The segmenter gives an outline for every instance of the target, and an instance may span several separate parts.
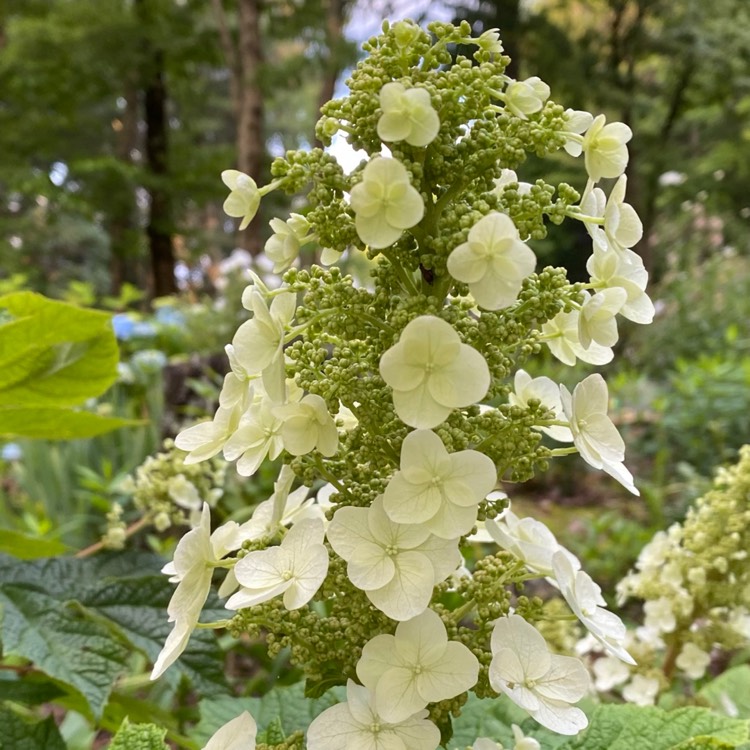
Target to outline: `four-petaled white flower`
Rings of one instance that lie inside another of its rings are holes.
[[[610,249],[623,250],[632,248],[641,240],[643,232],[642,224],[634,208],[624,201],[628,177],[621,175],[607,198],[601,188],[595,187],[584,196],[580,207],[583,214],[603,220],[603,225],[589,221],[583,221],[594,242],[594,246],[604,250]]]
[[[285,450],[295,456],[304,455],[317,449],[323,456],[329,457],[334,455],[338,448],[338,433],[334,419],[330,414],[323,398],[315,394],[308,394],[297,403],[290,403],[274,408],[274,414],[282,419],[281,435]]]
[[[290,267],[299,254],[301,246],[312,239],[306,236],[310,229],[310,224],[304,216],[292,212],[287,222],[277,218],[271,219],[270,225],[274,233],[266,242],[264,248],[265,254],[273,263],[273,273],[281,273]]]
[[[602,346],[593,341],[589,344],[588,348],[584,348],[579,339],[579,322],[580,314],[578,310],[573,310],[569,312],[562,311],[553,318],[542,325],[543,339],[548,346],[552,354],[563,363],[571,366],[575,365],[577,359],[596,365],[606,364],[612,360],[614,355],[611,348]]]
[[[394,635],[385,634],[377,635],[365,644],[356,669],[362,684],[374,694],[377,711],[386,721],[399,722],[421,710],[429,703],[451,698],[467,690],[477,683],[480,662],[464,644],[448,640],[445,626],[439,616],[431,609],[427,609],[421,614],[398,625]]]
[[[566,152],[575,157],[580,156],[583,149],[583,139],[582,134],[592,125],[594,118],[590,112],[568,109],[564,112],[566,119],[562,132],[568,134],[568,138],[564,146]]]
[[[329,562],[327,549],[323,543],[325,529],[321,519],[307,518],[299,521],[289,530],[279,546],[251,552],[237,562],[234,568],[234,574],[241,587],[226,603],[226,608],[235,610],[257,605],[283,593],[283,604],[289,610],[298,609],[311,600],[326,577]]]
[[[625,686],[622,692],[622,696],[627,702],[642,706],[646,706],[653,705],[659,690],[659,680],[654,677],[650,677],[640,674],[635,674],[629,684]]]
[[[380,249],[388,247],[400,238],[404,230],[412,227],[420,222],[424,214],[424,202],[418,191],[412,186],[405,166],[397,158],[377,157],[369,161],[362,173],[362,180],[351,189],[351,206],[355,213],[355,225],[357,233],[361,240],[372,248]]]
[[[327,530],[327,538],[335,552],[348,563],[347,572],[352,583],[364,591],[372,603],[389,617],[401,621],[410,619],[423,612],[428,606],[435,584],[444,580],[463,562],[457,546],[457,539],[447,540],[434,536],[422,525],[396,523],[390,520],[383,507],[382,496],[378,496],[369,508],[344,507],[337,510]]]
[[[586,267],[591,277],[591,283],[596,290],[614,287],[622,288],[626,293],[626,300],[619,312],[622,316],[636,323],[647,324],[652,322],[655,312],[654,304],[645,292],[648,276],[641,257],[631,250],[627,249],[616,252],[602,250],[594,246],[593,254],[589,257]]]
[[[554,414],[555,419],[562,422],[566,421],[562,408],[559,385],[544,375],[533,379],[524,369],[519,369],[516,373],[514,379],[514,390],[509,395],[509,404],[526,407],[532,399],[536,400]],[[559,442],[572,442],[572,435],[568,426],[562,425],[542,425],[533,427],[543,432]]]
[[[583,711],[571,705],[583,698],[588,689],[589,681],[587,670],[577,658],[551,654],[543,635],[519,615],[514,614],[496,621],[491,638],[491,649],[493,656],[489,669],[490,684],[496,691],[504,693],[517,705],[528,712],[538,723],[555,732],[568,735],[576,734],[588,725],[587,719]]]
[[[564,385],[560,386],[563,410],[571,428],[574,444],[583,459],[594,468],[603,470],[614,478],[635,495],[640,495],[633,483],[633,477],[623,464],[625,448],[624,442],[607,414],[608,404],[608,391],[606,383],[600,374],[592,374],[579,383],[575,388],[572,395]]]
[[[617,686],[622,684],[627,681],[630,677],[631,672],[628,666],[619,659],[613,656],[606,655],[598,658],[594,662],[592,668],[595,679],[595,686],[598,692],[606,692]]]
[[[328,708],[311,723],[307,732],[307,750],[437,750],[440,743],[440,730],[427,719],[428,710],[422,710],[401,721],[388,723],[379,713],[375,706],[374,696],[367,689],[349,680],[347,684],[347,701]]]
[[[281,292],[274,297],[269,308],[263,294],[254,288],[247,300],[254,314],[253,318],[240,326],[234,336],[232,344],[237,366],[249,375],[262,373],[263,385],[270,398],[277,402],[283,402],[285,397],[285,362],[283,349],[286,329],[294,317],[296,309],[296,294],[292,292]]]
[[[623,174],[628,162],[628,150],[626,144],[632,137],[632,130],[623,123],[617,122],[605,124],[607,118],[603,115],[599,115],[594,120],[583,138],[582,148],[584,153],[586,170],[591,180],[596,183],[603,178],[616,178]]]
[[[246,711],[224,725],[214,733],[202,750],[255,750],[256,744],[257,725],[252,716]]]
[[[444,421],[453,409],[473,405],[485,396],[490,384],[489,368],[481,354],[468,345],[462,343],[458,334],[448,322],[433,316],[421,316],[412,320],[402,331],[399,341],[381,356],[379,372],[387,384],[393,388],[393,400],[396,413],[403,422],[415,428],[432,429]]]
[[[238,230],[244,230],[252,220],[257,212],[260,202],[261,194],[256,183],[253,178],[237,170],[224,170],[221,174],[221,179],[231,192],[223,204],[223,208],[226,214],[231,217],[243,217]]]
[[[456,280],[468,283],[470,292],[480,306],[490,310],[496,310],[509,306],[516,300],[524,279],[534,271],[536,258],[532,250],[520,239],[518,231],[511,218],[504,213],[492,212],[478,221],[469,231],[467,242],[457,246],[448,257],[447,266],[449,272]]]
[[[627,300],[627,293],[619,287],[613,287],[600,290],[592,295],[589,291],[584,291],[584,301],[579,312],[578,325],[578,332],[579,340],[584,349],[588,349],[592,342],[606,348],[614,346],[618,339],[618,331],[615,317]]]
[[[522,81],[510,81],[504,93],[505,104],[509,110],[522,119],[528,119],[528,115],[538,112],[542,109],[550,94],[550,87],[536,75]]]
[[[508,551],[524,562],[529,570],[543,576],[553,576],[552,559],[553,554],[561,548],[555,537],[545,524],[531,517],[519,518],[508,508],[498,519],[488,519],[485,523],[486,528],[492,538],[499,546]]]
[[[681,670],[689,677],[694,680],[700,679],[705,673],[711,661],[711,655],[704,651],[691,641],[683,645],[682,649],[675,662],[677,667]]]
[[[434,140],[439,131],[440,123],[437,113],[432,106],[429,92],[425,88],[413,87],[408,89],[399,82],[385,83],[380,92],[380,106],[383,112],[377,123],[377,133],[381,140],[388,142],[405,141],[416,148],[426,146]]]
[[[236,544],[238,525],[232,521],[216,529],[212,534],[210,530],[210,511],[208,503],[204,503],[199,524],[184,535],[177,545],[173,560],[162,568],[162,572],[170,576],[170,581],[178,584],[172,596],[167,609],[169,622],[175,622],[154,665],[151,680],[157,679],[183,652],[196,625],[210,589],[213,570],[212,563],[218,562],[230,551],[237,548]]]
[[[466,450],[449,454],[439,437],[433,431],[417,430],[407,435],[402,444],[400,471],[396,472],[385,489],[383,503],[387,515],[397,523],[424,524],[429,531],[442,538],[449,539],[468,533],[476,521],[478,505],[494,487],[497,480],[496,468],[492,460],[478,451]]]
[[[588,574],[581,570],[579,561],[565,549],[559,548],[552,557],[553,574],[563,597],[571,609],[585,627],[604,647],[607,652],[628,664],[635,665],[635,662],[623,645],[627,632],[625,626],[619,617],[605,608],[606,603],[601,594],[601,589]]]
[[[181,431],[175,438],[175,444],[179,449],[189,452],[183,459],[185,464],[193,464],[210,458],[221,452],[230,438],[238,428],[243,413],[242,404],[238,403],[230,407],[219,406],[212,420],[199,423]]]

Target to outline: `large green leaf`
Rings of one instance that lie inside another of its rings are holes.
[[[34,705],[46,703],[65,694],[64,690],[58,685],[48,679],[45,675],[32,673],[20,677],[11,672],[4,674],[0,673],[0,701],[12,701],[23,704]]]
[[[54,606],[63,611],[73,607],[89,622],[107,635],[110,642],[115,643],[113,638],[143,652],[153,661],[161,649],[171,628],[167,620],[167,605],[174,589],[165,576],[158,572],[164,563],[163,558],[147,553],[121,553],[84,559],[54,558],[25,562],[0,554],[0,601],[5,589],[19,590],[50,598]],[[213,631],[200,630],[194,633],[183,655],[166,673],[163,679],[175,686],[184,676],[206,697],[225,695],[228,689],[223,670],[223,659]],[[211,610],[212,601],[204,614],[213,619],[226,616],[226,611]],[[56,678],[79,687],[64,675],[54,674]],[[5,621],[3,631],[10,626]]]
[[[598,707],[591,717],[589,727],[580,735],[561,746],[559,750],[632,750],[636,748],[647,748],[651,750],[688,750],[700,748],[733,748],[747,741],[750,736],[748,722],[719,715],[705,708],[687,707],[668,712],[656,707],[643,707],[628,705],[605,705]]]
[[[31,292],[18,292],[0,297],[0,306],[14,318],[0,326],[0,405],[27,406],[72,406],[105,392],[117,377],[118,347],[108,314],[52,300]]]
[[[34,723],[25,721],[13,712],[0,706],[0,750],[66,750],[66,746],[52,717]]]
[[[8,553],[19,559],[34,559],[62,554],[68,550],[67,546],[58,540],[41,538],[13,530],[5,529],[0,529],[0,552]]]
[[[85,697],[94,717],[100,718],[115,679],[125,670],[128,654],[127,648],[113,638],[109,629],[91,618],[84,609],[72,602],[64,602],[43,592],[12,584],[3,583],[0,587],[0,609],[2,613],[2,639],[4,652],[27,658],[40,670],[54,678],[72,686]],[[51,580],[47,583],[53,588],[55,581]]]
[[[140,421],[99,415],[91,412],[74,410],[61,407],[14,407],[0,406],[0,438],[6,439],[23,438],[38,438],[54,440],[63,440],[93,437],[122,427],[143,424]]]
[[[699,696],[707,701],[716,711],[740,718],[750,719],[750,665],[744,664],[726,671],[705,685],[699,692]]]

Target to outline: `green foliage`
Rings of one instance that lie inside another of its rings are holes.
[[[729,669],[715,678],[702,687],[697,696],[708,702],[711,707],[718,712],[744,719],[750,719],[750,692],[748,688],[750,684],[750,665],[744,664]]]
[[[704,708],[688,707],[668,712],[656,707],[644,707],[628,705],[603,705],[596,709],[590,719],[590,726],[577,737],[560,746],[560,750],[632,750],[636,748],[647,748],[651,750],[697,750],[701,748],[734,748],[749,739],[749,725],[747,721],[722,717]]]
[[[22,437],[64,439],[95,435],[126,425],[129,421],[87,412],[75,411],[71,408],[90,398],[100,395],[112,385],[117,375],[118,350],[109,315],[50,300],[30,292],[17,292],[0,297],[0,307],[6,314],[0,325],[0,438]]]
[[[109,746],[109,750],[167,750],[164,742],[165,730],[152,724],[130,724],[126,717]]]
[[[68,750],[58,730],[53,717],[48,717],[42,721],[30,722],[23,719],[11,710],[0,706],[0,750]]]
[[[96,719],[101,716],[116,679],[128,669],[129,655],[135,650],[154,660],[171,628],[164,615],[173,588],[159,573],[160,560],[149,555],[103,556],[93,559],[54,558],[24,563],[5,555],[0,555],[0,601],[2,605],[2,640],[5,654],[23,657],[56,682],[84,699],[84,709]],[[221,655],[212,632],[199,630],[194,635],[183,659],[166,681],[176,687],[184,676],[206,697],[224,695],[227,690]],[[209,617],[219,613],[208,610]]]
[[[66,545],[57,540],[51,539],[42,539],[36,536],[7,529],[0,528],[0,549],[16,558],[24,560],[35,559],[63,554],[68,550]]]

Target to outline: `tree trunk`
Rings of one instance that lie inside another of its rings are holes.
[[[174,250],[172,240],[172,217],[171,202],[167,184],[168,170],[168,140],[167,95],[164,70],[165,65],[164,51],[153,45],[146,32],[144,36],[144,104],[146,164],[148,179],[146,187],[150,197],[146,232],[150,253],[153,297],[171,295],[177,291],[174,273]],[[147,7],[149,0],[136,0],[136,10],[146,30],[151,26],[151,9]]]
[[[263,60],[260,27],[260,0],[239,0],[239,33],[238,56],[241,78],[239,89],[239,108],[237,122],[238,169],[249,175],[258,183],[262,182],[265,145],[263,130],[264,118],[263,100],[261,88],[261,68]],[[241,239],[240,245],[254,255],[259,253],[262,248],[259,230],[259,216],[255,217]]]

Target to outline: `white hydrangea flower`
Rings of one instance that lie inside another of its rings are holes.
[[[608,392],[606,383],[600,374],[596,373],[587,377],[575,387],[572,396],[564,385],[559,385],[564,412],[569,422],[575,446],[584,460],[594,468],[603,470],[614,478],[635,495],[640,495],[633,483],[633,477],[623,464],[625,448],[624,442],[607,414],[608,404]]]
[[[511,81],[506,88],[503,96],[507,108],[521,119],[527,120],[529,115],[541,111],[550,94],[550,87],[536,75],[522,81]]]
[[[566,152],[575,157],[580,156],[583,149],[583,138],[579,136],[588,130],[594,120],[593,116],[590,112],[567,109],[565,112],[566,122],[562,132],[570,135],[564,146]]]
[[[498,55],[502,54],[504,50],[501,41],[498,28],[493,28],[485,30],[479,37],[472,40],[479,48],[492,54]]]
[[[576,364],[577,359],[596,365],[606,364],[612,360],[614,355],[611,348],[602,346],[592,341],[588,348],[584,348],[579,339],[579,320],[580,314],[578,310],[567,312],[561,311],[552,319],[542,325],[543,340],[548,346],[552,354],[563,363],[572,366]]]
[[[294,456],[304,455],[317,449],[323,456],[329,457],[334,455],[338,448],[338,433],[335,422],[328,411],[326,403],[322,397],[316,394],[308,394],[297,403],[290,403],[274,408],[274,414],[282,419],[281,436],[285,450]]]
[[[592,342],[604,348],[614,347],[618,339],[618,331],[615,317],[627,300],[627,293],[619,287],[613,287],[600,290],[593,294],[584,290],[584,301],[579,312],[578,325],[578,340],[585,350],[589,348]]]
[[[676,627],[676,619],[672,600],[667,597],[663,596],[656,599],[647,600],[644,604],[644,624],[645,628],[652,631],[656,634],[667,633],[673,632]]]
[[[583,214],[603,220],[603,225],[590,221],[583,221],[596,247],[605,251],[611,248],[620,251],[634,247],[641,240],[643,233],[643,226],[634,208],[624,200],[627,186],[627,176],[621,175],[607,198],[601,188],[595,187],[584,196],[580,207]]]
[[[432,429],[444,421],[453,409],[471,405],[481,400],[486,394],[490,384],[489,368],[481,354],[468,345],[462,343],[457,333],[450,324],[434,316],[420,316],[411,321],[402,331],[399,341],[381,356],[379,372],[387,384],[393,388],[393,401],[398,416],[405,424],[422,429]]]
[[[181,538],[176,547],[173,560],[162,568],[162,572],[170,576],[170,581],[178,584],[171,598],[167,609],[169,622],[175,622],[154,665],[151,680],[157,679],[183,652],[196,625],[210,590],[213,569],[212,564],[220,560],[231,550],[235,548],[238,525],[232,521],[216,529],[212,534],[210,528],[210,511],[208,503],[204,503],[199,524]]]
[[[256,605],[283,594],[283,604],[289,610],[298,609],[311,600],[320,587],[327,573],[329,561],[328,552],[324,544],[324,526],[322,520],[313,518],[299,520],[287,533],[279,546],[251,552],[239,560],[234,567],[234,574],[241,587],[226,603],[226,608],[236,610]]]
[[[272,461],[279,456],[284,448],[281,432],[283,425],[283,420],[275,414],[276,404],[266,396],[252,405],[244,414],[237,428],[224,445],[224,457],[229,461],[237,461],[236,470],[242,476],[252,476],[258,469],[267,455]]]
[[[622,696],[627,702],[642,706],[654,705],[656,697],[659,691],[659,682],[657,678],[653,677],[649,677],[639,674],[635,674],[629,684],[622,690]]]
[[[296,309],[296,294],[292,292],[281,292],[274,297],[269,308],[263,294],[254,288],[247,299],[254,314],[252,319],[243,323],[238,329],[232,341],[232,346],[238,367],[249,375],[261,373],[264,387],[270,398],[277,402],[283,402],[285,395],[285,361],[283,349],[286,330],[294,317]]]
[[[619,659],[613,656],[605,655],[595,660],[592,667],[595,679],[595,686],[597,691],[604,692],[610,691],[615,687],[622,684],[628,680],[630,676],[630,670],[628,666]]]
[[[603,178],[616,178],[623,174],[628,162],[628,150],[626,144],[632,137],[632,131],[627,125],[617,122],[607,124],[605,115],[599,115],[594,120],[583,138],[582,148],[584,153],[586,170],[591,180],[596,183]]]
[[[476,684],[479,670],[479,661],[465,645],[448,639],[446,629],[440,617],[432,609],[426,609],[423,613],[398,625],[394,635],[386,634],[377,635],[365,644],[356,669],[361,682],[375,697],[375,705],[381,717],[391,722],[401,721],[421,710],[428,704],[450,698],[460,694]]]
[[[589,676],[584,666],[577,658],[557,655],[550,652],[547,643],[539,631],[518,615],[514,614],[496,621],[491,638],[492,659],[489,669],[489,680],[493,689],[506,695],[521,708],[527,711],[538,723],[555,732],[568,735],[576,734],[589,723],[583,711],[571,705],[584,697],[589,687]]]
[[[201,508],[202,503],[200,495],[195,485],[191,482],[182,474],[179,474],[169,478],[167,482],[167,492],[171,500],[180,507],[187,510],[196,510]]]
[[[210,458],[220,453],[230,438],[238,428],[243,411],[242,404],[238,403],[231,407],[219,407],[212,420],[199,423],[181,431],[175,438],[175,444],[179,449],[189,452],[183,459],[185,464],[193,464]]]
[[[607,652],[634,666],[635,662],[623,645],[627,634],[626,627],[618,616],[606,609],[606,603],[601,593],[601,589],[585,571],[581,570],[579,561],[565,549],[561,548],[552,555],[552,565],[554,578],[566,602],[573,612],[592,635],[600,642]]]
[[[256,746],[257,725],[252,716],[246,711],[224,725],[214,733],[202,750],[255,750]]]
[[[361,240],[372,248],[385,248],[397,241],[405,230],[414,226],[420,222],[424,214],[424,202],[418,191],[412,186],[405,166],[395,158],[375,157],[369,161],[362,173],[362,180],[351,189],[351,206],[355,213],[355,224],[357,233]]]
[[[701,649],[692,642],[689,642],[684,644],[675,662],[676,666],[692,679],[697,680],[704,676],[706,670],[711,662],[711,655]]]
[[[428,606],[435,584],[444,580],[463,562],[457,544],[457,539],[447,540],[434,536],[422,525],[398,524],[390,520],[383,507],[383,498],[379,495],[369,508],[344,507],[337,510],[327,530],[327,538],[335,552],[348,563],[347,574],[354,585],[364,591],[374,606],[393,619],[401,621],[410,619],[422,613]]]
[[[256,214],[260,204],[261,194],[256,183],[252,177],[237,170],[224,170],[221,174],[221,179],[231,192],[223,204],[223,209],[229,217],[243,217],[238,230],[244,230],[250,223]]]
[[[591,284],[598,290],[615,287],[623,289],[626,293],[626,300],[619,312],[624,317],[636,323],[643,324],[651,323],[655,314],[654,304],[644,291],[648,280],[648,274],[639,255],[630,250],[624,250],[619,252],[603,251],[595,246],[593,253],[589,258],[586,266],[591,278]]]
[[[502,548],[510,552],[525,563],[526,567],[532,572],[537,573],[541,576],[553,576],[552,555],[561,548],[555,537],[545,524],[531,517],[519,518],[509,507],[498,519],[486,519],[485,526],[494,541]]]
[[[496,467],[490,458],[476,451],[466,450],[449,454],[439,437],[433,431],[417,430],[407,435],[402,444],[400,470],[395,473],[385,490],[383,503],[387,515],[397,523],[424,524],[429,531],[444,539],[453,539],[470,531],[476,521],[478,505],[494,487],[497,480]]]
[[[493,192],[500,198],[508,186],[515,184],[517,185],[517,191],[519,195],[525,195],[529,193],[532,187],[531,183],[519,181],[516,173],[513,169],[502,168],[500,177],[493,180],[494,184]]]
[[[374,697],[367,689],[349,680],[347,684],[347,701],[328,708],[311,723],[307,732],[307,749],[312,750],[436,750],[440,743],[440,730],[427,719],[428,710],[422,710],[401,721],[387,722],[376,709]]]
[[[399,82],[388,82],[381,88],[379,99],[382,112],[377,124],[377,132],[380,139],[387,142],[396,142],[403,141],[415,147],[424,147],[433,141],[439,132],[440,122],[437,113],[432,105],[429,92],[425,89],[417,87],[407,88]]]
[[[537,400],[546,408],[554,413],[556,420],[563,422],[567,421],[563,412],[559,386],[549,378],[544,376],[533,378],[522,369],[516,372],[514,379],[514,390],[509,393],[509,404],[523,407],[527,407],[530,400]],[[572,442],[573,438],[569,427],[562,425],[534,426],[558,442]]]
[[[310,229],[310,224],[304,216],[291,212],[289,219],[285,221],[274,217],[269,223],[274,233],[266,242],[264,248],[265,254],[273,263],[273,273],[281,273],[290,267],[299,254],[301,246],[312,239],[307,236]]]
[[[457,246],[448,257],[447,266],[449,273],[457,280],[467,283],[471,294],[480,306],[490,310],[497,310],[513,304],[518,296],[524,279],[534,271],[536,264],[536,257],[531,249],[520,239],[518,231],[511,218],[503,213],[491,212],[479,220],[469,231],[467,242]]]

